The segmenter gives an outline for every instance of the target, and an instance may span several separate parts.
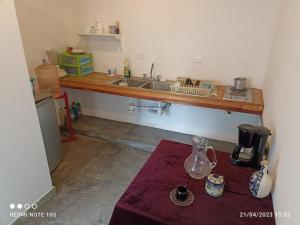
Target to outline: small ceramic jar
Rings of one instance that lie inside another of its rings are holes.
[[[224,186],[224,180],[223,176],[221,176],[217,174],[211,174],[207,176],[206,180],[206,184],[205,189],[208,195],[215,197],[219,197],[223,194]]]

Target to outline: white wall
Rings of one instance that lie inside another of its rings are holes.
[[[95,18],[103,18],[106,27],[116,21],[120,21],[121,31],[123,38],[123,52],[119,53],[118,42],[107,39],[100,41],[96,38],[90,38],[89,46],[94,55],[96,64],[96,70],[105,72],[110,65],[118,66],[121,74],[123,57],[129,57],[134,75],[140,75],[144,72],[149,73],[152,61],[160,65],[160,71],[164,78],[174,79],[180,75],[188,75],[195,78],[212,79],[231,85],[233,77],[240,76],[248,77],[252,86],[262,88],[273,32],[273,28],[279,5],[279,0],[190,0],[186,1],[182,0],[121,0],[74,0],[76,19],[75,27],[78,33],[86,26],[94,25]],[[203,56],[203,64],[192,64],[193,56]],[[143,55],[145,59],[140,59],[139,55]]]
[[[44,146],[29,80],[23,49],[15,12],[14,2],[11,0],[0,0],[0,28],[1,32],[0,51],[1,78],[0,87],[0,100],[1,104],[0,119],[0,135],[1,139],[0,144],[0,224],[4,225],[8,224],[14,219],[9,216],[10,211],[9,203],[28,203],[30,204],[35,202],[52,187]]]
[[[300,72],[300,0],[283,0],[279,19],[277,25],[269,67],[268,74],[265,79],[264,89],[266,109],[264,115],[265,124],[272,129],[273,133],[271,156],[272,171],[275,181],[274,180],[273,201],[276,212],[291,212],[291,218],[284,219],[277,217],[277,225],[300,225],[300,211],[299,204],[300,200],[299,193],[300,188],[299,173],[299,161],[300,157],[299,144],[299,134],[300,120],[299,116],[300,108],[299,94]]]
[[[76,43],[72,40],[79,40],[79,46],[88,46],[94,55],[96,71],[106,71],[109,66],[117,66],[122,73],[123,57],[129,56],[134,75],[139,75],[150,71],[150,64],[154,62],[164,78],[174,79],[178,76],[183,75],[204,79],[213,79],[226,83],[231,83],[231,79],[239,74],[248,77],[252,86],[261,87],[266,68],[276,15],[279,8],[279,0],[247,0],[243,1],[235,0],[224,1],[222,0],[156,1],[137,0],[133,1],[89,0],[83,1],[75,0],[53,1],[26,1],[16,0],[18,16],[21,24],[21,33],[23,38],[27,61],[30,71],[38,64],[45,50]],[[247,123],[258,124],[259,117],[240,113],[234,113],[228,116],[224,111],[179,105],[172,105],[170,113],[162,117],[144,112],[137,113],[130,115],[127,110],[129,99],[120,97],[71,91],[70,95],[71,99],[79,99],[83,106],[83,111],[87,114],[117,120],[140,124],[187,133],[207,136],[216,139],[233,142],[237,142],[237,131],[236,126],[240,123]],[[79,39],[76,34],[82,31],[85,26],[91,26],[97,17],[103,18],[106,26],[120,20],[123,43],[121,52],[117,41],[96,38],[84,39]],[[203,56],[203,64],[191,64],[193,56]]]
[[[191,0],[187,1],[173,0],[158,1],[134,0],[114,1],[102,0],[64,0],[59,7],[57,1],[26,1],[16,0],[18,16],[21,23],[21,31],[24,43],[29,68],[34,68],[39,62],[46,49],[71,44],[73,40],[79,40],[79,46],[88,46],[94,55],[96,71],[106,71],[109,66],[117,66],[122,74],[122,61],[125,56],[130,58],[133,74],[138,75],[150,71],[151,62],[156,62],[156,72],[160,72],[164,78],[174,79],[178,76],[185,75],[200,79],[214,79],[224,83],[231,83],[232,78],[239,75],[248,77],[252,86],[261,87],[266,69],[275,20],[279,7],[279,0],[247,0],[243,1],[235,0],[224,1],[220,0]],[[237,113],[228,116],[224,111],[175,105],[167,116],[161,117],[142,112],[130,116],[127,110],[129,98],[92,94],[85,94],[81,101],[85,113],[111,119],[119,120],[188,133],[196,134],[218,139],[235,142],[237,138],[236,126],[240,123],[248,122],[258,124],[258,117]],[[93,25],[96,17],[103,18],[105,27],[116,21],[120,21],[122,37],[122,53],[117,41],[104,38],[79,39],[76,34],[82,31],[84,27]],[[203,56],[203,64],[192,63],[193,56]],[[80,97],[83,92],[73,92],[73,99]],[[60,21],[66,21],[61,26]],[[179,111],[178,107],[186,112]],[[178,123],[169,123],[176,120]],[[220,121],[226,121],[225,125]],[[188,116],[189,122],[185,121]],[[173,125],[164,126],[168,123]],[[47,47],[42,47],[41,43]]]
[[[47,58],[46,51],[50,49],[55,49],[64,50],[66,46],[71,45],[76,40],[76,36],[74,32],[74,26],[72,6],[73,0],[25,0],[15,0],[16,8],[21,31],[23,44],[25,49],[25,55],[30,74],[34,74],[35,67],[40,64],[43,58]]]
[[[279,9],[279,0],[274,0],[250,0],[243,1],[233,0],[228,1],[218,0],[163,1],[129,0],[120,1],[94,0],[81,1],[76,0],[74,6],[76,18],[76,30],[78,34],[84,27],[93,25],[95,18],[103,18],[105,27],[120,20],[122,37],[122,53],[116,40],[93,38],[80,38],[79,46],[87,46],[94,55],[96,71],[106,72],[109,66],[117,66],[119,73],[122,73],[122,62],[124,57],[129,57],[133,73],[138,76],[144,73],[149,73],[151,63],[154,62],[156,66],[156,72],[160,72],[164,78],[173,79],[181,75],[186,75],[200,79],[213,79],[223,83],[230,84],[232,78],[239,75],[248,77],[252,86],[261,88],[266,69],[276,16]],[[104,95],[83,93],[73,91],[71,97],[79,100],[83,105],[83,111],[87,114],[106,118],[151,126],[159,128],[198,135],[203,135],[211,138],[233,142],[237,142],[237,131],[236,126],[241,123],[259,124],[259,118],[248,114],[238,113],[227,115],[224,111],[179,105],[173,105],[169,113],[162,117],[144,112],[140,112],[130,115],[127,110],[129,99]],[[202,64],[192,63],[193,56],[200,56],[204,59]]]

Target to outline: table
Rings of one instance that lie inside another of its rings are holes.
[[[264,199],[256,199],[250,194],[248,186],[249,179],[254,169],[234,166],[229,161],[229,154],[217,151],[218,165],[211,171],[225,176],[225,190],[223,196],[219,198],[215,198],[207,195],[204,189],[205,185],[205,179],[197,180],[190,178],[183,166],[184,160],[191,152],[192,146],[184,144],[163,140],[158,146],[154,152],[124,193],[117,203],[113,212],[109,225],[215,225],[238,225],[242,224],[253,225],[275,225],[271,195]],[[188,188],[194,193],[195,200],[190,206],[184,207],[180,207],[173,204],[169,198],[169,194],[172,189],[181,184],[187,184]],[[256,213],[255,217],[252,213]]]

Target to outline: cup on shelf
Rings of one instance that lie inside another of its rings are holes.
[[[109,27],[109,32],[112,34],[118,34],[118,27],[114,25],[110,26]]]

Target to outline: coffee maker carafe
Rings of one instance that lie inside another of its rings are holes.
[[[265,153],[266,145],[268,138],[271,134],[271,132],[268,128],[261,126],[255,126],[248,124],[242,124],[238,126],[239,131],[238,144],[233,149],[232,156],[231,154],[230,161],[234,164],[240,166],[244,166],[256,168],[260,168],[260,163],[263,159],[264,153]]]

